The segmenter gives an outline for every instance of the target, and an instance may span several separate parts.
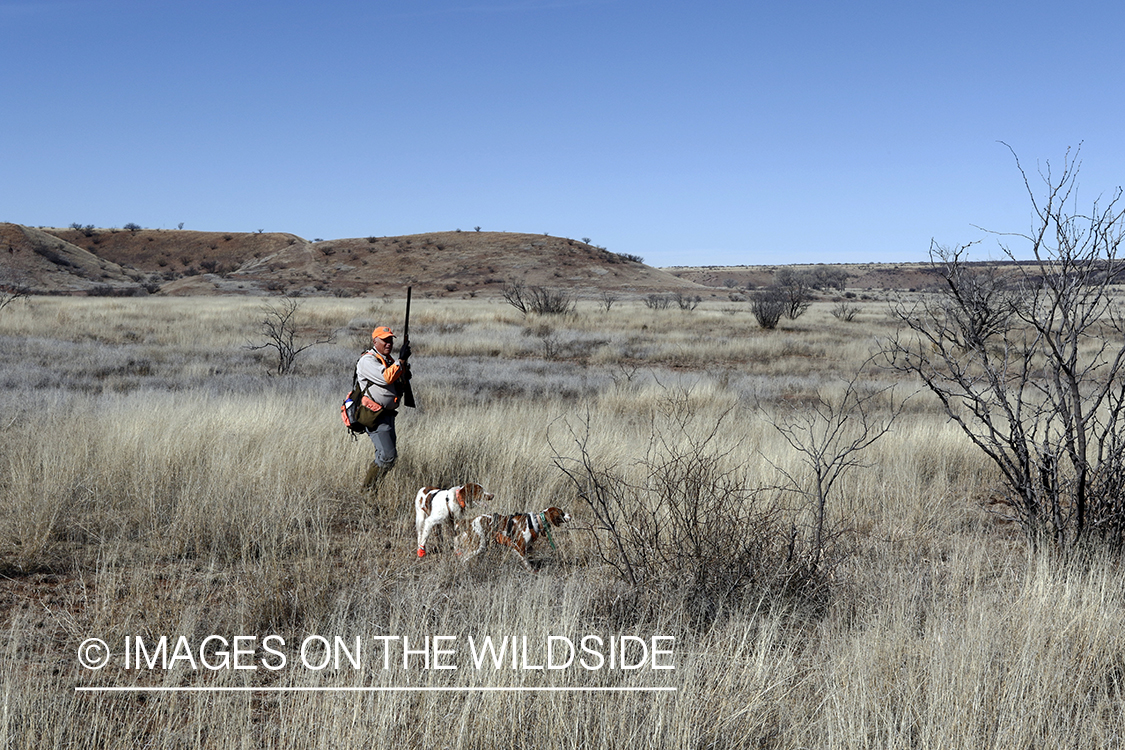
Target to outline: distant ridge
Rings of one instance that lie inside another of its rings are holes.
[[[109,294],[257,294],[290,293],[345,296],[389,294],[411,284],[420,293],[436,296],[469,296],[498,293],[508,281],[572,291],[578,295],[595,296],[607,291],[622,294],[669,292],[696,293],[704,291],[698,284],[582,241],[545,235],[495,232],[439,232],[397,237],[353,238],[311,242],[293,234],[134,229],[62,228],[35,229],[15,224],[0,224],[0,251],[4,254],[7,278],[0,282],[21,285],[36,293]]]
[[[298,294],[309,296],[392,296],[408,285],[427,296],[461,297],[497,295],[509,281],[553,289],[565,289],[581,297],[597,297],[607,292],[623,297],[665,293],[744,299],[746,290],[768,286],[779,268],[802,269],[813,265],[773,265],[650,267],[634,256],[620,255],[583,241],[540,234],[464,231],[434,232],[414,235],[310,241],[293,234],[270,232],[211,232],[161,229],[37,228],[0,222],[0,286],[19,286],[39,294],[131,295]],[[938,280],[930,263],[854,263],[830,265],[847,271],[849,290],[912,290],[932,287]]]

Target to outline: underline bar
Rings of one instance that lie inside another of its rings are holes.
[[[150,692],[347,692],[359,693],[364,692],[676,692],[679,688],[671,687],[460,687],[315,687],[303,686],[281,687],[276,686],[250,687],[196,687],[190,686],[180,687],[86,686],[77,686],[74,692],[122,692],[127,693]]]

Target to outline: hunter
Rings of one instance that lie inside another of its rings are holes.
[[[375,457],[367,471],[363,484],[364,490],[374,490],[381,478],[393,467],[397,457],[395,419],[400,402],[409,385],[410,374],[408,360],[410,354],[409,343],[404,343],[397,362],[391,354],[395,335],[390,328],[381,326],[372,331],[372,347],[359,358],[356,367],[356,375],[361,389],[368,389],[368,395],[379,406],[378,417],[374,426],[367,428],[367,433],[375,448]]]

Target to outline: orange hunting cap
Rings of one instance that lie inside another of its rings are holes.
[[[389,339],[394,338],[395,335],[390,328],[381,326],[374,329],[372,333],[372,339]]]

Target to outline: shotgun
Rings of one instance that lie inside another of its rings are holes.
[[[400,358],[409,359],[410,348],[409,345],[409,320],[410,312],[412,287],[408,287],[407,292],[406,310],[403,331],[403,342],[400,348]],[[403,404],[409,408],[415,408],[416,404],[412,387],[409,377],[409,371],[407,371],[403,391]],[[403,358],[402,352],[407,352]]]

